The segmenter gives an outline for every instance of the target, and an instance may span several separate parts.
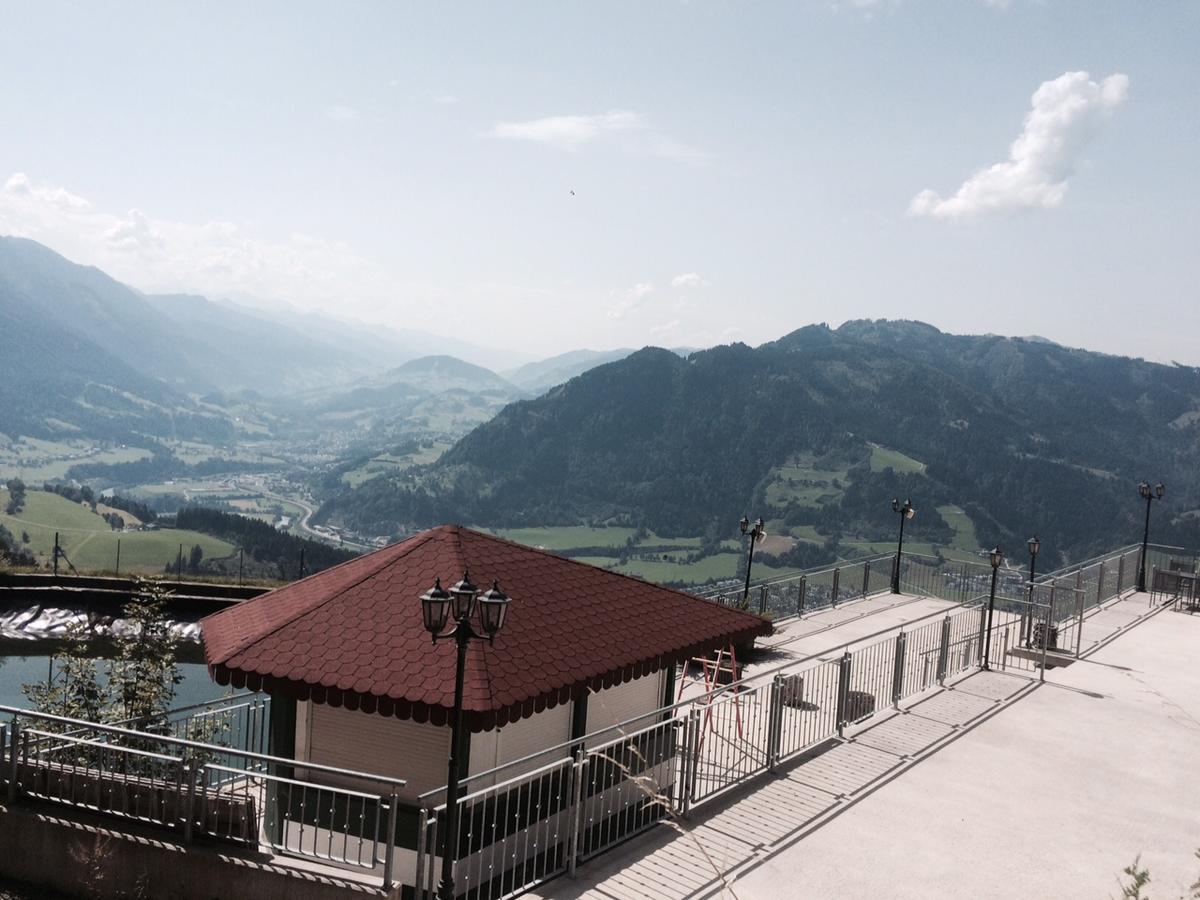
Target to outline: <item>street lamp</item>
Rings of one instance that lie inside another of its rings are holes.
[[[990,552],[990,560],[993,571],[991,581],[983,658],[983,669],[989,669],[990,646],[994,605],[998,570],[1004,559],[1002,549],[997,547]]]
[[[1139,493],[1146,501],[1145,523],[1142,550],[1139,565],[1137,588],[1139,592],[1146,592],[1146,570],[1151,503],[1156,499],[1161,500],[1165,492],[1165,485],[1161,482],[1152,487],[1148,482],[1142,481],[1138,486]]]
[[[766,535],[763,518],[759,518],[753,523],[744,515],[739,522],[739,527],[742,535],[749,535],[750,539],[748,552],[746,576],[741,607],[748,608],[749,602],[749,593],[753,555],[755,544],[763,539]]]
[[[486,639],[491,643],[503,627],[510,599],[500,590],[496,581],[491,589],[481,595],[465,572],[462,580],[448,590],[443,589],[438,577],[433,587],[420,597],[424,625],[436,644],[439,640],[453,638],[457,646],[455,690],[446,794],[446,827],[442,863],[442,875],[438,890],[439,900],[453,900],[455,894],[453,868],[457,850],[457,806],[460,776],[458,762],[461,752],[462,711],[466,654],[470,641]],[[481,634],[473,628],[470,620],[478,604]],[[455,620],[454,626],[448,631],[443,631],[452,612]]]
[[[892,594],[900,594],[900,573],[901,557],[905,522],[913,518],[915,514],[915,510],[912,505],[910,500],[906,499],[903,504],[899,503],[898,498],[893,497],[891,502],[893,511],[900,515],[900,526],[899,537],[893,572],[891,590]]]
[[[1036,559],[1040,549],[1040,539],[1035,535],[1026,541],[1030,557],[1028,604],[1025,614],[1026,618],[1025,627],[1023,636],[1026,648],[1029,646],[1030,634],[1032,630],[1034,594],[1034,583],[1036,567]]]

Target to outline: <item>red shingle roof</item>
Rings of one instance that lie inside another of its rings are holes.
[[[434,646],[423,626],[419,596],[439,578],[449,587],[467,570],[483,589],[496,580],[512,600],[504,628],[493,645],[474,641],[468,652],[464,701],[465,720],[473,732],[500,726],[595,689],[611,686],[732,642],[741,643],[771,632],[771,623],[755,615],[458,526],[442,526],[204,618],[201,624],[209,672],[217,682],[444,725],[453,706],[455,652],[449,641]]]

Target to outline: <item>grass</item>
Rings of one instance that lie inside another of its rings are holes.
[[[23,437],[0,448],[0,481],[18,476],[31,485],[51,480],[64,478],[72,466],[83,464],[116,464],[140,460],[151,455],[147,449],[132,447],[115,447],[102,449],[94,442],[82,440],[56,442]]]
[[[770,474],[771,480],[766,489],[766,502],[772,506],[785,507],[792,504],[817,508],[841,497],[847,478],[847,468],[828,469],[819,467],[814,456],[810,454],[798,454],[785,465],[773,469]]]
[[[383,454],[376,455],[361,466],[342,474],[342,481],[355,489],[364,482],[379,475],[391,472],[400,472],[417,465],[425,465],[436,461],[452,445],[445,442],[434,442],[428,447],[424,447],[412,453],[403,455]]]
[[[0,515],[0,521],[20,540],[23,531],[31,537],[27,547],[47,561],[51,561],[56,531],[68,559],[79,572],[110,571],[115,567],[117,546],[120,540],[121,571],[161,572],[165,564],[176,559],[181,543],[186,558],[195,544],[202,547],[205,557],[227,556],[235,552],[232,544],[192,530],[163,529],[145,532],[115,533],[102,518],[85,507],[54,494],[32,490],[27,492],[24,509],[16,516]],[[0,490],[0,510],[8,503],[8,492]]]
[[[873,472],[880,472],[889,467],[898,474],[916,474],[925,473],[926,465],[902,453],[871,443],[871,452],[870,467]]]
[[[557,527],[498,529],[493,532],[500,536],[520,544],[557,551],[589,547],[607,547],[618,548],[623,547],[634,534],[636,530],[630,527],[610,527],[565,526]]]
[[[980,548],[974,524],[970,518],[961,508],[951,505],[944,505],[937,508],[937,512],[955,532],[955,536],[950,548],[974,554]]]

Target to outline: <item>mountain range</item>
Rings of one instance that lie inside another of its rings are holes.
[[[916,539],[945,539],[952,523],[938,509],[962,509],[974,525],[980,544],[1018,546],[1035,531],[1060,558],[1077,558],[1112,542],[1114,532],[1140,536],[1136,482],[1144,477],[1176,484],[1174,527],[1191,528],[1200,499],[1190,482],[1200,458],[1200,370],[1064,348],[1049,342],[992,336],[955,336],[917,322],[856,321],[837,328],[810,326],[754,349],[738,343],[681,356],[651,347],[592,369],[534,399],[514,403],[464,437],[434,464],[394,479],[382,477],[326,499],[318,517],[372,533],[398,532],[436,522],[458,520],[491,526],[621,523],[644,526],[659,534],[728,537],[743,512],[768,518],[795,534],[888,541],[896,528],[889,498],[910,496],[926,513],[912,528]]]
[[[340,321],[316,314],[283,314],[188,294],[148,295],[118,282],[96,268],[74,264],[43,245],[23,238],[0,237],[0,433],[38,437],[76,436],[122,440],[137,435],[228,442],[240,431],[234,407],[247,394],[277,423],[291,411],[327,413],[344,412],[363,401],[367,419],[397,422],[439,420],[438,396],[451,405],[448,432],[456,436],[494,414],[508,400],[527,396],[526,390],[457,357],[429,354],[431,347],[472,358],[487,358],[489,352],[464,341],[413,330],[400,331]]]

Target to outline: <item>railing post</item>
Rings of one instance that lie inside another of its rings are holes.
[[[683,793],[683,805],[682,814],[684,818],[688,817],[695,792],[696,776],[698,764],[698,744],[700,725],[700,718],[699,709],[693,706],[689,712],[686,736],[686,751],[685,760],[687,767],[687,773]]]
[[[9,767],[7,793],[8,802],[11,803],[16,799],[18,775],[19,771],[18,755],[21,728],[18,721],[14,716],[9,737]]]
[[[423,900],[426,896],[424,877],[424,869],[425,857],[428,849],[427,840],[429,812],[423,805],[418,811],[418,821],[414,886],[416,900]]]
[[[949,614],[942,621],[941,640],[937,664],[937,680],[939,685],[943,684],[947,673],[947,668],[950,638],[951,624],[951,620]]]
[[[864,598],[868,595],[869,591],[870,573],[871,566],[870,561],[865,561],[863,568],[863,574],[862,593]]]
[[[1123,552],[1118,559],[1117,586],[1116,593],[1118,597],[1122,593],[1123,587],[1125,563],[1125,555]]]
[[[778,763],[781,739],[782,713],[782,674],[776,674],[771,682],[769,690],[769,713],[766,755],[768,771],[775,772]]]
[[[1050,630],[1052,625],[1054,601],[1054,584],[1052,580],[1051,585],[1051,597],[1050,604],[1047,606],[1043,626],[1041,664],[1039,676],[1039,681],[1044,683],[1045,677]]]
[[[186,845],[192,843],[195,815],[195,804],[196,768],[193,761],[184,762],[182,776],[186,781],[186,790],[182,805],[183,827],[183,840]]]
[[[759,615],[765,615],[768,595],[768,586],[764,584],[760,587],[759,596]]]
[[[839,590],[840,567],[835,567],[833,571],[832,592],[831,606],[836,606]]]
[[[843,737],[844,733],[846,713],[851,672],[851,655],[847,649],[839,662],[839,678],[836,713],[838,737]]]
[[[1075,594],[1076,600],[1076,638],[1075,657],[1078,658],[1080,654],[1085,602],[1085,598],[1083,590],[1077,587]],[[1077,579],[1077,584],[1082,580]]]
[[[568,817],[567,872],[568,876],[572,878],[576,876],[582,820],[582,794],[588,763],[591,757],[584,753],[581,759],[572,766],[573,781],[571,798]]]
[[[1103,562],[1099,563],[1096,603],[1098,608],[1103,602],[1104,591],[1105,571],[1105,566]]]
[[[805,610],[807,587],[807,575],[802,575],[799,580],[798,593],[798,617],[802,616]]]
[[[980,621],[978,637],[978,659],[977,664],[983,667],[984,661],[983,656],[987,625],[987,605],[983,604],[980,608]]]
[[[388,803],[387,832],[385,846],[383,885],[385,891],[390,892],[393,884],[394,862],[396,838],[396,831],[398,808],[398,798],[396,792],[381,797],[381,802]]]
[[[898,704],[903,695],[903,689],[906,652],[906,634],[903,630],[897,633],[895,645],[895,657],[894,661],[892,697],[893,705],[898,709]]]

